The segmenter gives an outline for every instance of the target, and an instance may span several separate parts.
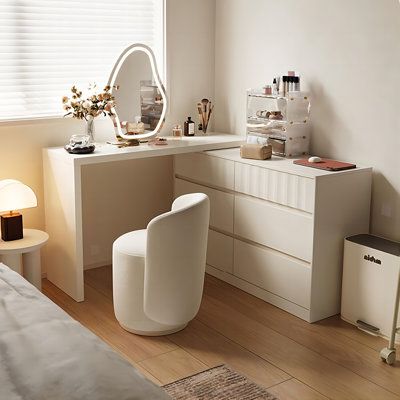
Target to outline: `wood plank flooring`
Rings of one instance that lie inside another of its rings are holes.
[[[379,360],[379,350],[386,345],[386,341],[363,333],[336,316],[314,324],[309,324],[283,311],[213,277],[207,275],[202,305],[198,316],[183,331],[164,337],[142,337],[128,333],[120,327],[114,316],[112,302],[112,289],[111,266],[85,271],[85,302],[77,303],[45,279],[42,291],[63,309],[106,342],[158,385],[165,384],[220,364],[225,363],[278,396],[280,400],[320,400],[324,399],[373,400],[400,399],[400,363],[399,358],[394,366],[388,366]]]

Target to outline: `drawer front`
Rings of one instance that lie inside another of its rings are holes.
[[[208,243],[207,256],[207,264],[220,270],[232,274],[233,272],[233,238],[231,237],[209,229]]]
[[[315,189],[314,180],[309,178],[299,176],[277,171],[236,162],[235,165],[235,191],[268,200],[280,204],[305,211],[310,213],[314,213],[314,195]]]
[[[242,279],[303,307],[309,310],[310,304],[311,272],[310,266],[303,262],[294,259],[272,250],[264,249],[238,240],[234,240],[234,275]]]
[[[175,177],[175,198],[183,194],[192,193],[205,193],[210,198],[210,226],[233,234],[233,216],[234,198],[233,194],[226,193],[218,190],[213,189],[200,185],[191,183]]]
[[[312,216],[298,211],[271,204],[265,201],[239,195],[235,195],[235,216],[234,220],[235,226],[235,234],[242,237],[261,244],[306,261],[311,262],[312,256],[312,248],[313,220]]]
[[[226,160],[200,153],[192,153],[190,154],[176,155],[174,158],[174,164],[175,174],[197,181],[215,186],[232,190],[234,189],[234,161]]]

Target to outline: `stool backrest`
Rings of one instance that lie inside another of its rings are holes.
[[[199,309],[203,291],[209,223],[210,207],[208,196],[202,193],[194,193],[181,196],[173,202],[171,211],[156,217],[147,226],[147,243],[144,288],[144,310],[146,315],[157,322],[172,325],[182,324],[193,319]]]

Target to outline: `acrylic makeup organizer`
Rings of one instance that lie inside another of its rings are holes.
[[[267,95],[251,90],[247,92],[247,143],[271,144],[274,155],[289,157],[308,154],[310,141],[310,126],[309,122],[310,112],[310,102],[308,94],[304,92],[289,92],[285,97],[279,96]],[[267,112],[275,112],[281,112],[283,119],[279,120],[270,119],[267,115]]]

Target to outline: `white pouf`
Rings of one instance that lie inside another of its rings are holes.
[[[197,193],[182,196],[175,200],[172,206],[172,210],[153,219],[145,230],[134,231],[123,235],[114,242],[113,249],[113,291],[115,315],[121,326],[128,331],[142,335],[153,336],[166,335],[183,329],[197,313],[201,302],[204,280],[209,219],[209,199],[205,194]]]

